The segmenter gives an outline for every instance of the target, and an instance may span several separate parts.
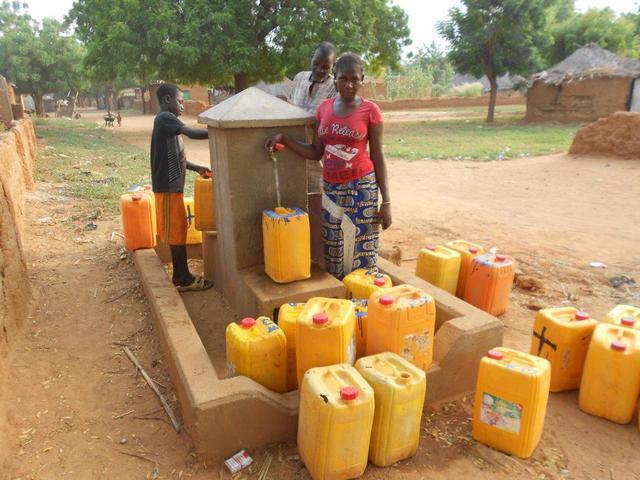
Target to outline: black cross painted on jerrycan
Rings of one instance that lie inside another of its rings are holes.
[[[187,217],[188,225],[190,226],[192,223],[192,219],[196,218],[195,217],[195,215],[191,213],[191,206],[189,205],[187,205]]]
[[[557,349],[557,345],[551,342],[545,335],[547,328],[545,325],[542,329],[541,333],[533,332],[534,337],[538,338],[539,340],[538,350],[536,355],[541,357],[541,353],[544,346],[546,344],[550,346],[555,352]]]

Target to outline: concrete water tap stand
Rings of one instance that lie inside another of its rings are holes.
[[[134,258],[153,316],[177,393],[187,432],[192,436],[197,452],[209,462],[217,462],[243,448],[250,451],[270,443],[295,439],[298,408],[298,392],[274,393],[245,377],[225,378],[215,372],[224,368],[224,326],[242,316],[271,315],[281,304],[291,301],[304,301],[314,296],[344,297],[344,285],[316,266],[311,279],[284,285],[273,284],[263,272],[262,257],[261,211],[275,205],[272,164],[262,147],[267,134],[283,131],[304,139],[304,126],[314,121],[306,112],[256,89],[248,89],[202,114],[198,119],[209,126],[211,165],[215,180],[217,232],[203,234],[203,255],[205,274],[212,278],[217,289],[180,296],[163,269],[161,261],[153,250],[134,251]],[[390,276],[395,284],[408,283],[425,290],[434,297],[436,304],[436,331],[434,339],[434,361],[427,373],[427,403],[434,403],[474,389],[479,360],[489,349],[502,344],[503,327],[502,322],[380,258],[379,268]],[[278,158],[283,206],[306,206],[306,163],[286,150]],[[196,327],[201,330],[204,322],[215,339],[206,349]],[[216,305],[211,314],[202,314],[204,303]],[[184,299],[192,305],[190,317]]]

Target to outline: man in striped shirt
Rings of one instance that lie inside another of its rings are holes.
[[[336,90],[332,73],[336,58],[336,50],[334,45],[328,42],[322,42],[314,48],[312,59],[312,71],[304,71],[300,72],[294,77],[292,89],[288,99],[289,102],[298,106],[315,115],[317,108],[322,101],[336,96]]]

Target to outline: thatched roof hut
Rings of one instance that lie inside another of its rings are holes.
[[[640,77],[640,61],[619,56],[594,44],[589,44],[577,50],[566,59],[547,70],[534,75],[531,79],[527,95],[527,113],[526,117],[528,121],[589,121],[608,116],[617,111],[627,111],[639,98],[633,99],[634,82]]]

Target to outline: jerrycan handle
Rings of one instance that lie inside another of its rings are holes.
[[[512,359],[522,364],[532,367],[536,367],[536,361],[525,354],[517,351],[511,351],[508,353],[498,352],[504,354],[504,360],[508,361]]]

